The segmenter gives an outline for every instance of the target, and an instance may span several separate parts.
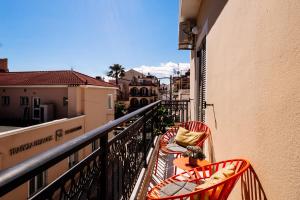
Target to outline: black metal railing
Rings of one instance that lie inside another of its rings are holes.
[[[177,118],[180,109],[188,109],[188,102],[174,102],[157,101],[151,104],[84,134],[65,143],[35,156],[7,169],[0,171],[0,197],[13,190],[54,165],[67,158],[72,154],[89,145],[100,138],[100,147],[86,157],[55,180],[33,195],[28,199],[129,199],[136,183],[139,175],[143,167],[147,167],[147,155],[151,147],[154,143],[155,131],[159,126],[157,119],[158,110],[161,105],[167,107],[169,111],[176,120],[185,120],[185,116]],[[109,140],[108,135],[123,124],[128,124],[121,132]],[[180,114],[189,113],[186,111]]]
[[[172,116],[173,120],[173,121],[178,122],[189,121],[190,119],[189,100],[179,100],[177,101],[165,100],[161,102],[161,106],[162,105],[167,108],[168,112],[168,114]]]

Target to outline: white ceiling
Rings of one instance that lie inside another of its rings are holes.
[[[179,21],[184,21],[186,19],[193,19],[197,17],[198,12],[200,8],[201,2],[203,0],[180,0]]]

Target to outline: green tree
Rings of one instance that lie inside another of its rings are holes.
[[[125,115],[126,113],[126,109],[124,104],[120,103],[116,102],[118,103],[115,103],[115,119],[117,119]]]
[[[125,71],[123,66],[122,68],[122,65],[118,64],[113,64],[115,65],[109,66],[110,71],[107,74],[107,76],[115,78],[116,82],[116,84],[118,84],[118,80],[124,76],[125,74],[124,75]]]

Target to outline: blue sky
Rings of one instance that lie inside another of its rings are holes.
[[[178,36],[178,0],[25,0],[0,0],[0,57],[8,57],[10,71],[48,70],[73,69],[93,76],[105,74],[109,65],[116,63],[122,64],[126,69],[133,68],[141,70],[145,73],[162,70],[160,76],[179,63],[182,68],[188,68],[189,52],[177,50]]]

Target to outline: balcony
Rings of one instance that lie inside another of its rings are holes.
[[[189,120],[188,101],[157,101],[118,119],[110,122],[65,143],[40,154],[34,156],[12,167],[0,171],[0,197],[4,197],[9,192],[14,191],[18,192],[18,187],[64,160],[68,158],[75,153],[94,143],[100,139],[100,144],[98,148],[67,171],[32,195],[28,199],[133,199],[138,198],[143,199],[145,193],[148,187],[149,180],[153,171],[158,144],[158,132],[165,130],[165,123],[167,119],[177,122]],[[108,136],[117,131],[119,132],[111,138]],[[164,109],[163,115],[161,107]],[[119,126],[123,127],[123,131]]]
[[[147,92],[148,93],[143,93],[137,92],[139,93],[130,93],[130,96],[133,97],[151,97],[155,95]]]
[[[156,97],[159,95],[156,93],[130,93],[130,97]]]

